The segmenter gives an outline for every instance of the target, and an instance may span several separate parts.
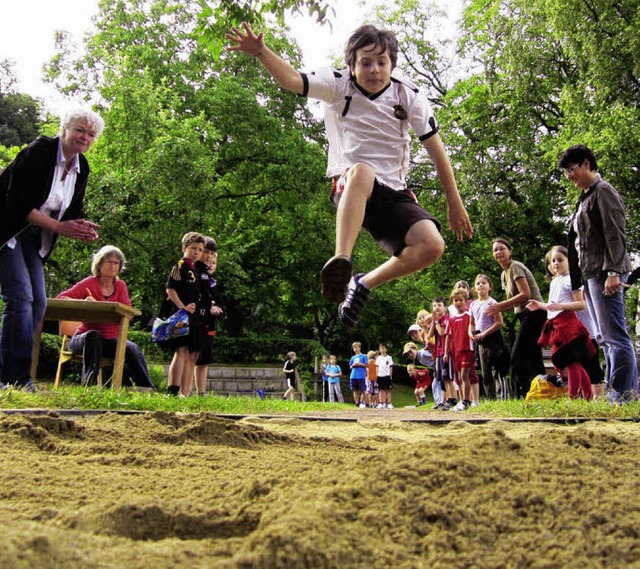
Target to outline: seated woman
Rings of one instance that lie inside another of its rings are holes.
[[[103,247],[93,256],[92,269],[93,276],[84,279],[58,295],[59,299],[83,299],[89,301],[103,301],[118,302],[131,306],[127,286],[118,276],[125,266],[125,259],[121,250],[116,247],[108,245]],[[69,348],[72,352],[83,356],[82,384],[86,385],[97,382],[97,377],[100,369],[99,365],[101,357],[115,357],[119,325],[110,323],[83,322],[69,342]],[[132,382],[139,387],[156,389],[149,375],[145,358],[140,348],[134,342],[126,341],[125,363],[128,367]]]

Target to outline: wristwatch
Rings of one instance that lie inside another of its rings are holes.
[[[620,277],[620,274],[618,272],[612,271],[607,271],[607,276],[614,277]]]

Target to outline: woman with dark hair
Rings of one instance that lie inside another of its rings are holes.
[[[96,224],[83,219],[83,204],[89,171],[89,165],[83,154],[88,150],[100,134],[104,126],[102,118],[91,110],[76,109],[68,113],[61,121],[59,135],[53,138],[41,136],[26,146],[0,175],[0,289],[4,304],[0,345],[0,382],[33,391],[35,387],[30,376],[34,334],[41,324],[46,306],[44,279],[44,264],[52,253],[58,235],[88,242],[97,240]]]
[[[558,165],[570,181],[581,190],[569,227],[568,242],[569,267],[573,289],[584,284],[584,296],[596,330],[598,343],[603,347],[606,361],[607,398],[615,405],[637,399],[638,371],[634,346],[627,329],[624,297],[623,293],[631,267],[627,246],[626,229],[628,214],[619,192],[599,174],[596,158],[592,150],[585,145],[575,145],[564,151],[560,156]]]
[[[536,281],[530,270],[520,262],[512,259],[512,247],[506,239],[498,238],[493,241],[492,249],[494,258],[503,270],[501,277],[502,287],[506,294],[506,300],[489,306],[484,313],[489,317],[513,308],[520,325],[511,353],[511,374],[512,392],[515,397],[525,397],[530,387],[531,381],[537,374],[546,374],[541,347],[537,344],[543,327],[546,322],[546,312],[542,310],[531,312],[525,309],[527,304],[530,300],[543,301]]]
[[[92,269],[93,276],[83,279],[67,290],[59,294],[57,298],[66,298],[91,301],[119,302],[128,306],[131,304],[126,283],[118,277],[125,265],[125,257],[119,248],[108,245],[103,247],[93,256]],[[114,358],[120,329],[119,324],[107,323],[83,322],[69,342],[70,351],[83,356],[82,384],[95,383],[100,369],[100,358],[105,357]],[[156,389],[149,375],[145,358],[140,347],[131,341],[126,342],[125,359],[133,384],[138,387]]]

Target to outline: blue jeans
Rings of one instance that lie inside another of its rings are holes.
[[[74,335],[69,342],[69,351],[83,356],[83,362],[82,381],[83,385],[96,384],[98,375],[101,357],[114,358],[117,345],[117,339],[105,340],[97,330],[90,330],[84,333]],[[147,364],[143,353],[139,346],[131,341],[127,341],[125,351],[125,362],[132,381],[135,386],[156,389],[149,375]]]
[[[34,333],[42,321],[46,307],[46,298],[44,281],[43,260],[38,253],[41,246],[40,231],[36,226],[28,226],[18,237],[16,247],[12,249],[5,245],[0,251],[0,291],[4,304],[2,319],[2,330],[0,338],[0,379],[4,383],[26,384],[30,379]]]
[[[638,380],[638,373],[634,347],[627,330],[624,300],[622,288],[615,294],[611,296],[607,296],[603,293],[606,277],[597,277],[586,280],[584,290],[587,306],[595,326],[597,335],[596,339],[603,348],[606,362],[606,378],[607,388],[615,391],[619,398],[623,400],[631,397],[637,386]],[[627,275],[621,275],[621,282],[626,283]]]

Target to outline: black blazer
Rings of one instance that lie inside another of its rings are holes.
[[[0,175],[0,248],[29,225],[26,218],[33,209],[39,209],[46,201],[51,190],[56,165],[59,137],[39,136],[20,152]],[[84,218],[83,203],[89,172],[89,164],[81,153],[78,157],[80,168],[80,172],[77,177],[72,199],[61,220]],[[57,239],[57,234],[53,234],[52,251]]]

